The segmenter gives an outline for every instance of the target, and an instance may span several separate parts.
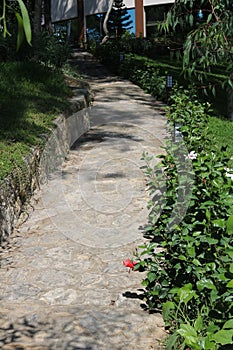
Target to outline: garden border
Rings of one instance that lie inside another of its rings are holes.
[[[0,189],[0,245],[2,246],[7,243],[11,234],[19,222],[26,208],[36,189],[40,188],[40,184],[46,181],[49,175],[48,166],[51,171],[51,157],[47,159],[44,157],[45,153],[45,149],[51,139],[56,140],[53,144],[53,151],[52,155],[62,152],[62,157],[59,159],[63,161],[68,153],[71,146],[76,140],[89,130],[90,126],[88,110],[93,100],[93,96],[91,92],[89,84],[85,82],[79,82],[80,88],[70,86],[73,91],[73,96],[70,100],[70,108],[59,116],[54,122],[55,127],[47,137],[44,148],[36,147],[32,148],[30,155],[25,160],[27,170],[20,171],[20,169],[15,169],[4,181]]]

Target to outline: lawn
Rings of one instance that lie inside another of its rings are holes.
[[[43,144],[45,137],[53,127],[53,121],[61,112],[67,108],[69,104],[68,99],[71,93],[62,74],[51,70],[33,62],[12,62],[8,63],[0,63],[0,183],[17,166],[21,166],[24,164],[23,157],[28,155],[32,146],[39,146]]]
[[[230,165],[233,169],[233,121],[228,120],[224,118],[215,117],[211,117],[209,121],[210,132],[216,139],[218,147],[221,148],[221,146],[226,146],[232,156],[232,160],[230,164]]]

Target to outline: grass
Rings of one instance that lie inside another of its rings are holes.
[[[227,149],[233,158],[233,137],[232,138],[233,132],[233,121],[228,120],[224,118],[215,117],[211,117],[209,121],[209,125],[210,131],[216,141],[216,145],[220,148],[219,149],[223,146],[227,147]],[[229,166],[233,169],[233,159],[230,162]]]
[[[36,63],[30,62],[10,62],[8,63],[0,63],[0,183],[7,176],[17,167],[21,167],[25,164],[23,158],[28,155],[32,146],[41,146],[45,137],[53,127],[53,120],[64,110],[69,106],[68,97],[71,93],[65,82],[64,78],[61,73],[55,72]]]
[[[150,63],[155,69],[158,69],[161,75],[173,75],[173,82],[176,82],[180,85],[186,87],[192,83],[194,83],[199,86],[198,90],[200,98],[204,100],[204,101],[208,100],[213,106],[214,111],[216,115],[227,116],[227,97],[226,92],[222,89],[221,85],[226,77],[223,73],[224,73],[224,69],[220,67],[216,72],[216,74],[212,73],[208,73],[209,82],[213,83],[216,88],[216,94],[214,95],[210,93],[208,96],[204,95],[203,88],[197,80],[188,77],[184,77],[182,73],[182,61],[170,57],[170,55],[161,55],[156,58],[147,58],[144,56],[133,54],[128,54],[134,58],[137,63],[141,62],[142,63],[146,61]]]
[[[221,83],[225,76],[219,73],[214,74],[210,74],[210,81],[214,82],[217,85],[215,97],[211,93],[207,96],[203,96],[203,94],[200,94],[200,98],[211,103],[213,110],[213,114],[214,116],[209,119],[209,124],[210,132],[213,136],[219,149],[223,146],[227,147],[227,149],[233,158],[233,122],[226,118],[227,114],[227,95],[225,91],[221,88]],[[184,80],[181,76],[181,62],[176,60],[171,60],[169,56],[159,58],[155,61],[157,65],[162,73],[168,72],[174,76],[178,80],[180,84],[184,84]],[[230,164],[233,168],[233,159]],[[190,83],[186,80],[186,84]]]

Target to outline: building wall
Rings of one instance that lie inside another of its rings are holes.
[[[84,0],[85,10],[85,15],[91,15],[91,14],[107,12],[108,8],[109,0],[96,0],[98,1],[92,0]],[[172,3],[175,1],[173,0],[144,0],[144,6],[158,5],[163,4]],[[124,3],[128,9],[136,7],[135,6],[135,0],[124,0]]]
[[[97,0],[99,1],[91,0],[84,0],[85,14],[85,15],[89,15],[97,13],[102,13],[107,12],[108,8],[109,0]],[[134,0],[125,0],[124,3],[125,4],[127,8],[133,8],[134,6]]]
[[[174,3],[174,0],[144,0],[144,6],[160,5],[165,4]]]
[[[77,17],[77,0],[51,0],[52,22],[58,22],[58,21],[71,19]],[[84,14],[85,16],[97,13],[107,12],[108,8],[109,0],[84,0]],[[173,3],[175,0],[144,0],[144,6],[158,5],[162,4]],[[135,4],[135,0],[124,0],[124,4],[125,4],[127,8],[134,8]]]
[[[77,17],[77,0],[51,0],[51,15],[53,24],[55,22],[56,22],[64,20],[68,20]],[[93,0],[92,0],[93,2],[95,1]]]

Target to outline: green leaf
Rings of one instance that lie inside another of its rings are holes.
[[[18,1],[22,16],[24,30],[26,38],[26,39],[29,45],[31,45],[31,41],[32,37],[31,29],[30,20],[27,9],[23,1],[22,0],[18,0]]]
[[[202,330],[203,324],[203,320],[201,315],[198,315],[198,316],[194,323],[194,327],[195,331],[199,331]]]
[[[226,321],[223,327],[223,329],[233,329],[233,319]]]
[[[229,251],[229,249],[224,252],[229,256],[230,256],[231,259],[233,259],[233,251],[231,248]]]
[[[229,288],[233,288],[233,278],[232,280],[228,282],[227,287]]]
[[[231,235],[232,233],[233,235],[233,215],[232,215],[228,218],[227,223],[227,233]]]
[[[185,338],[185,341],[186,345],[192,346],[193,349],[197,350],[201,350],[201,348],[198,344],[197,334],[194,328],[189,323],[187,324],[181,324],[180,329],[177,330],[177,333],[181,335],[181,336]]]
[[[212,17],[212,13],[211,12],[208,16],[207,20],[207,24],[211,21]]]
[[[170,311],[175,309],[175,304],[173,302],[169,301],[167,301],[167,302],[163,304],[162,309],[162,313],[164,320],[168,319],[168,317],[170,313]]]
[[[218,343],[222,345],[224,345],[233,344],[232,338],[233,334],[233,330],[220,330],[212,336],[212,339],[216,341]]]
[[[195,291],[191,289],[192,287],[192,285],[190,284],[186,284],[186,285],[178,290],[177,294],[179,298],[180,302],[182,302],[186,305],[193,297],[196,297],[196,295]]]
[[[199,260],[195,258],[194,260],[193,258],[193,264],[197,266],[201,266],[201,264]]]
[[[212,280],[204,278],[202,279],[201,280],[197,282],[197,288],[200,292],[201,291],[205,288],[213,290],[216,290],[216,288],[213,282],[212,281]]]
[[[180,261],[181,260],[184,261],[188,259],[183,255],[179,255],[178,257]]]
[[[212,341],[211,340],[211,335],[208,335],[204,340],[203,346],[202,349],[209,350],[216,350],[216,343]]]
[[[176,339],[177,341],[178,335],[176,331],[175,333],[174,333],[170,336],[169,337],[167,340],[166,344],[166,348],[164,349],[169,350],[173,350],[176,343]]]
[[[157,274],[152,272],[149,272],[147,276],[147,277],[150,283],[151,282],[152,282],[156,280],[157,278]]]
[[[207,243],[211,245],[213,244],[217,244],[218,243],[218,239],[216,239],[206,236],[204,238],[204,236],[200,238],[200,241],[203,242]]]
[[[209,323],[211,324],[207,326],[207,333],[212,333],[212,334],[220,329],[219,328],[215,323]]]
[[[213,220],[212,222],[214,226],[214,227],[218,227],[224,229],[226,224],[225,220],[223,219],[216,219],[218,220]]]
[[[16,13],[16,17],[18,22],[18,27],[17,44],[17,51],[18,51],[23,41],[24,35],[24,31],[23,20],[19,13]]]
[[[191,27],[193,26],[194,18],[192,14],[189,16],[189,23]]]
[[[209,210],[206,210],[206,217],[208,221],[210,221],[211,215],[211,214]]]
[[[180,329],[178,331],[179,334],[185,337],[187,336],[191,336],[196,337],[197,335],[196,331],[195,331],[194,327],[192,327],[189,323],[187,324],[182,324],[180,325]]]

